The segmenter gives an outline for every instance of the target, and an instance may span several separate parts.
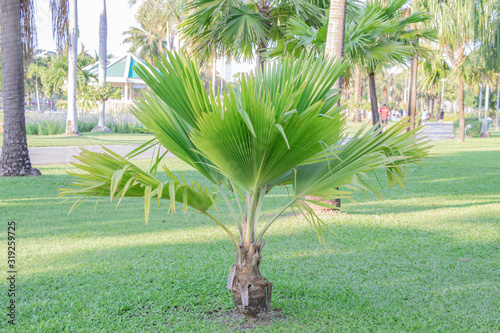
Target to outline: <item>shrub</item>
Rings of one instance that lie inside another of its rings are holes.
[[[66,115],[57,113],[26,113],[26,133],[32,135],[55,135],[65,133]],[[121,114],[120,116],[106,115],[106,125],[113,133],[142,133],[146,131],[144,127],[132,114]],[[78,130],[82,133],[91,131],[98,123],[98,115],[82,115],[78,117]]]
[[[466,133],[466,136],[471,137],[479,137],[481,132],[481,122],[477,120],[477,117],[469,117],[465,118],[465,125],[467,128],[467,125],[472,125]],[[456,134],[459,128],[459,120],[456,120],[453,124],[453,132]]]

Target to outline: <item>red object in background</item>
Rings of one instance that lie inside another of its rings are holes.
[[[388,117],[389,112],[390,114],[390,109],[386,106],[385,106],[381,108],[379,112],[380,112],[381,118],[382,119],[387,119]]]

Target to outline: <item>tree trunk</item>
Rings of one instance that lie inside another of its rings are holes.
[[[431,96],[428,94],[426,94],[427,104],[427,109],[429,115],[431,111]]]
[[[330,10],[328,28],[325,50],[325,54],[330,57],[335,57],[337,60],[343,58],[344,50],[345,26],[346,0],[332,0],[330,3]],[[333,199],[323,200],[324,198],[310,196],[306,196],[306,199],[322,201],[325,203],[341,208],[341,199]],[[310,204],[311,208],[316,212],[328,212],[334,214],[338,212],[336,210],[316,205]],[[334,88],[342,90],[342,77],[341,75],[332,88]]]
[[[372,121],[372,125],[374,125],[378,123],[380,119],[379,117],[378,106],[376,90],[375,79],[375,74],[372,70],[368,75],[369,79],[370,103],[371,102]]]
[[[216,83],[216,65],[217,57],[216,52],[214,47],[213,54],[212,73],[212,88],[214,96],[218,95],[217,94]]]
[[[354,93],[355,107],[354,122],[361,122],[361,112],[360,108],[361,98],[361,73],[362,69],[359,65],[356,71],[355,82],[355,89]]]
[[[394,76],[395,75],[391,74],[390,86],[389,91],[389,102],[392,102],[393,98],[393,92],[394,88],[393,87]]]
[[[488,84],[487,83],[486,90],[484,105],[484,119],[486,120],[488,118],[489,108],[489,101],[490,85]]]
[[[462,78],[461,77],[461,73],[459,73],[460,78],[459,81],[459,93],[458,97],[459,119],[459,132],[457,140],[458,143],[464,142],[465,138],[465,126],[464,105],[464,82]]]
[[[416,113],[417,95],[417,84],[418,62],[418,55],[414,55],[411,64],[410,85],[409,98],[408,103],[407,114],[410,118],[410,125],[408,129],[409,130],[415,129],[415,117]]]
[[[498,79],[497,90],[497,100],[495,118],[495,130],[499,130],[499,120],[500,102],[500,78]]]
[[[99,34],[99,78],[98,76],[99,84],[99,88],[105,90],[106,82],[107,56],[107,21],[106,4],[106,0],[102,0],[102,10],[100,15]],[[105,124],[105,112],[106,108],[105,105],[106,101],[102,99],[101,104],[101,109],[99,115],[98,125],[92,129],[92,132],[112,132]]]
[[[431,119],[435,119],[434,111],[435,107],[434,109],[436,97],[434,95],[432,98],[431,107],[431,111],[430,109],[431,115]]]
[[[40,171],[32,167],[28,151],[25,125],[24,92],[23,48],[21,30],[21,11],[20,2],[15,0],[2,0],[0,4],[1,55],[2,73],[3,102],[4,108],[4,120],[3,145],[0,160],[0,176],[13,176],[40,175]]]
[[[228,278],[227,288],[232,290],[233,298],[236,310],[246,316],[253,317],[260,313],[268,310],[270,305],[272,292],[272,284],[266,279],[262,277],[259,270],[259,266],[262,258],[261,254],[264,243],[259,247],[254,247],[253,243],[248,246],[241,245],[240,250],[237,254],[236,264],[231,266]]]
[[[68,90],[67,94],[68,100],[68,105],[66,129],[66,135],[78,135],[76,99],[77,85],[77,53],[78,33],[77,10],[77,0],[69,0],[69,27],[68,50],[68,81],[67,86]]]
[[[481,119],[482,102],[482,98],[483,88],[482,84],[480,84],[479,100],[478,109],[478,121],[482,120]]]
[[[441,102],[441,98],[438,96],[436,97],[437,101],[437,106],[436,119],[439,119],[440,113],[441,107],[442,109]]]

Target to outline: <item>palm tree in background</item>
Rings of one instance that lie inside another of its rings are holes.
[[[132,27],[127,31],[123,33],[126,37],[123,42],[132,44],[129,51],[137,54],[140,58],[149,59],[150,63],[154,63],[153,58],[165,53],[166,49],[173,51],[175,48],[174,42],[177,35],[177,26],[181,20],[182,12],[182,0],[147,0],[142,2],[137,11],[136,18],[139,23],[140,27]],[[137,2],[133,1],[129,4],[133,5]]]
[[[441,99],[439,95],[440,90],[439,90],[442,84],[442,79],[449,77],[449,68],[445,60],[435,49],[430,56],[426,58],[419,64],[419,68],[418,72],[420,73],[422,79],[420,81],[419,85],[419,89],[426,92],[428,95],[432,96],[432,100],[437,98],[437,110],[440,110],[442,108],[441,103]],[[432,115],[434,108],[433,105],[429,110],[429,114]]]
[[[99,29],[99,65],[98,80],[99,88],[105,91],[106,87],[107,58],[108,57],[107,50],[107,19],[106,4],[106,0],[102,0],[102,7],[100,16]],[[92,132],[112,132],[105,124],[106,101],[101,99],[100,103],[101,103],[100,107],[99,118],[97,126],[92,129]]]
[[[387,3],[383,1],[373,1],[363,5],[350,4],[347,8],[345,31],[344,54],[346,61],[350,62],[352,67],[358,66],[355,75],[355,103],[359,104],[361,100],[361,68],[368,74],[372,117],[372,123],[377,124],[379,117],[377,95],[375,81],[375,73],[383,66],[389,66],[404,63],[415,51],[414,41],[419,38],[434,38],[435,33],[434,29],[409,29],[410,25],[427,21],[431,18],[422,12],[415,12],[411,15],[406,15],[405,0],[395,0]],[[305,49],[310,49],[314,52],[321,52],[326,42],[325,22],[320,16],[317,20],[325,24],[320,28],[313,27],[296,17],[289,21],[293,22],[292,29],[285,32],[285,39],[274,48],[269,51],[270,56],[293,53],[298,54]]]
[[[0,175],[7,176],[39,175],[40,171],[32,167],[28,152],[25,127],[24,102],[24,72],[23,63],[27,66],[34,53],[36,42],[36,27],[34,23],[34,0],[24,0],[20,1],[10,0],[5,0],[0,3],[1,58],[3,74],[2,81],[4,100],[4,129],[2,153],[0,160]],[[68,11],[66,0],[50,0],[54,36],[58,45],[62,45],[68,36],[66,26]]]
[[[260,67],[264,61],[264,53],[271,42],[279,41],[283,36],[282,30],[289,18],[295,15],[316,27],[323,14],[321,8],[326,3],[319,1],[315,2],[302,0],[276,2],[265,0],[257,2],[249,2],[241,0],[193,0],[187,6],[185,19],[180,25],[182,35],[184,39],[189,40],[193,39],[192,46],[195,54],[199,57],[209,59],[213,54],[214,50],[221,50],[225,54],[238,59],[252,60],[255,58]]]
[[[438,38],[440,49],[450,67],[451,72],[453,76],[458,82],[458,97],[459,121],[459,128],[457,142],[464,142],[465,138],[464,88],[469,74],[466,69],[479,45],[487,45],[494,40],[498,41],[499,37],[495,37],[491,30],[498,30],[498,16],[499,2],[494,0],[452,0],[442,1],[428,0],[424,4],[433,14],[435,23],[438,27]],[[483,52],[493,55],[498,52],[486,47]],[[498,62],[498,57],[487,57],[488,61]]]

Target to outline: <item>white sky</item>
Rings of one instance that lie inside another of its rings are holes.
[[[134,17],[141,1],[132,8],[128,7],[127,0],[107,0],[108,46],[108,53],[117,56],[125,54],[130,46],[130,44],[121,45],[124,38],[122,32],[128,30],[132,26],[139,26]],[[103,0],[79,0],[78,5],[79,41],[79,51],[80,53],[82,43],[91,55],[98,54],[98,47],[99,17]],[[51,16],[49,5],[49,0],[36,0],[37,11],[36,16],[38,32],[38,49],[50,51],[56,51],[56,46],[52,38]]]

